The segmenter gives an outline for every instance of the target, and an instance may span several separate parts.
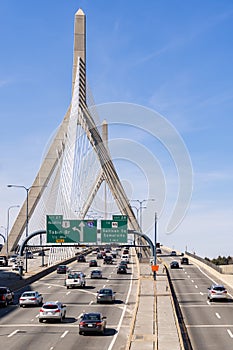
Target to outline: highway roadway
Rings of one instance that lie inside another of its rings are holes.
[[[229,295],[229,301],[219,301],[209,302],[207,298],[207,289],[211,284],[216,283],[223,284],[214,276],[206,273],[198,266],[190,263],[189,265],[180,265],[180,269],[170,269],[170,262],[174,260],[180,262],[181,256],[168,256],[162,255],[161,259],[167,263],[171,278],[180,307],[193,349],[194,350],[229,350],[233,349],[233,290],[227,288]]]
[[[88,255],[86,263],[79,263],[75,262],[69,265],[74,269],[83,271],[86,275],[86,288],[68,289],[64,286],[65,275],[54,272],[37,281],[28,287],[18,290],[15,294],[15,303],[4,308],[0,308],[0,330],[1,348],[8,350],[20,350],[24,349],[31,350],[53,350],[76,349],[78,348],[88,350],[98,349],[105,350],[124,349],[126,344],[130,329],[131,318],[134,310],[137,286],[137,277],[136,264],[130,263],[127,275],[118,275],[116,272],[117,261],[114,265],[103,265],[103,260],[98,260],[99,267],[103,273],[103,280],[89,279],[91,269],[95,269],[89,267],[88,261],[94,258],[94,255]],[[21,293],[30,288],[33,290],[38,290],[43,296],[45,301],[61,301],[67,305],[67,311],[66,318],[62,323],[48,322],[40,324],[38,320],[39,308],[35,307],[20,308],[18,305],[18,300]],[[79,335],[78,330],[79,317],[84,311],[89,312],[96,311],[100,312],[107,317],[107,329],[105,335]],[[96,304],[96,291],[103,287],[108,287],[113,289],[116,293],[116,300],[114,304]]]

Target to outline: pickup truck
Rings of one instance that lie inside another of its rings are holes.
[[[85,276],[86,276],[83,272],[79,271],[69,271],[69,274],[68,272],[65,282],[65,286],[68,288],[66,289],[78,287],[82,287],[84,288],[86,284]]]

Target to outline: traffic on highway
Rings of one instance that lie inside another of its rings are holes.
[[[0,308],[0,323],[1,347],[14,350],[29,349],[58,350],[83,348],[87,349],[106,349],[106,350],[123,348],[127,342],[127,338],[130,331],[130,320],[134,309],[138,277],[134,262],[134,257],[130,257],[127,267],[127,273],[119,275],[117,269],[121,259],[121,252],[119,252],[110,264],[104,263],[104,259],[98,259],[97,266],[89,266],[90,261],[96,260],[97,252],[86,255],[85,262],[76,261],[68,265],[66,273],[61,273],[59,269],[14,293],[13,303],[8,303]],[[67,285],[68,275],[78,279],[80,272],[85,278],[85,285],[74,284]],[[93,278],[92,271],[101,270],[100,276]],[[111,256],[111,252],[103,252],[103,256]]]
[[[193,350],[215,350],[224,349],[228,350],[233,349],[233,290],[223,285],[223,283],[214,276],[197,265],[185,259],[174,251],[170,252],[163,251],[159,258],[167,265],[171,280],[175,293],[191,343]]]

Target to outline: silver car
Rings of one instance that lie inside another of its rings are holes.
[[[208,289],[208,293],[207,297],[209,300],[210,301],[221,299],[226,299],[227,301],[228,297],[227,291],[226,288],[222,285],[218,285],[214,284],[209,288]]]
[[[115,292],[111,291],[113,290],[109,288],[102,288],[104,289],[100,289],[97,293],[97,303],[105,302],[109,302],[114,303],[115,299]]]
[[[43,322],[45,320],[57,320],[61,322],[65,317],[66,315],[66,305],[60,302],[49,301],[44,304],[43,305],[40,310],[39,317],[39,322]]]
[[[31,306],[39,306],[43,304],[43,298],[41,294],[37,291],[26,291],[20,296],[19,301],[19,305],[20,307]]]
[[[97,278],[95,279],[101,279],[102,277],[102,271],[100,270],[92,270],[90,275],[91,279]]]

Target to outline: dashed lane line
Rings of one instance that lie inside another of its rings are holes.
[[[20,331],[18,329],[14,331],[8,335],[8,339],[9,338],[13,336],[18,332]]]

